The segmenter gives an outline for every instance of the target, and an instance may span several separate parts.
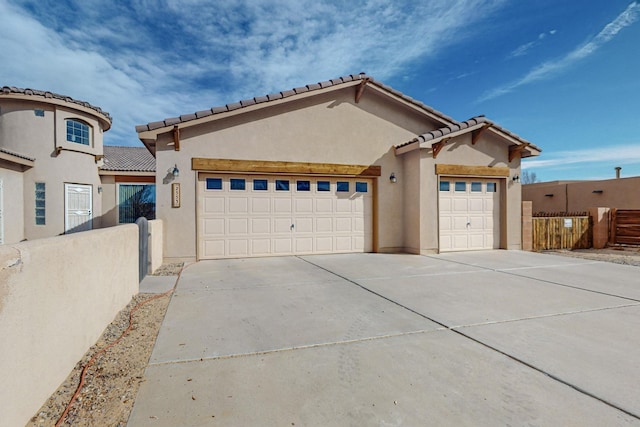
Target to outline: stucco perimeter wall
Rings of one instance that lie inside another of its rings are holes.
[[[89,347],[94,344],[105,328],[138,291],[138,229],[134,224],[9,245],[0,246],[0,340],[3,349],[0,361],[0,411],[3,425],[24,425],[67,376]]]
[[[394,145],[409,141],[419,134],[435,128],[425,117],[380,97],[374,90],[366,89],[359,103],[354,103],[354,89],[335,91],[274,105],[196,126],[180,129],[180,151],[174,151],[172,144],[173,138],[170,133],[161,135],[157,143],[157,170],[156,205],[157,217],[165,221],[165,259],[194,259],[196,255],[196,171],[191,170],[191,159],[195,157],[232,159],[371,165],[381,165],[381,175],[377,180],[378,204],[378,250],[382,252],[402,251],[404,247],[404,226],[403,158],[395,156]],[[181,208],[171,208],[171,186],[172,182],[181,183]],[[172,181],[166,172],[176,164],[181,175]],[[390,182],[389,177],[393,171],[399,179],[396,185]]]
[[[595,181],[581,181],[563,182],[559,181],[538,183],[523,186],[522,192],[523,200],[533,201],[533,212],[583,212],[594,206],[623,209],[640,209],[640,177],[625,178]]]

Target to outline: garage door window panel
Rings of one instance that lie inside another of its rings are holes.
[[[455,191],[458,192],[466,192],[466,182],[461,182],[457,181],[459,182],[455,182]]]
[[[317,184],[317,191],[320,192],[329,192],[330,190],[330,182],[328,181],[318,181]]]
[[[268,189],[268,180],[264,179],[254,179],[253,182],[253,190],[256,191],[267,191]]]
[[[450,182],[448,181],[441,181],[439,186],[439,190],[443,192],[446,192],[450,191]]]
[[[206,178],[206,190],[222,190],[222,179],[220,178]]]
[[[276,191],[289,191],[289,181],[287,180],[276,180]]]
[[[310,181],[305,181],[307,180],[301,181],[300,180],[296,182],[296,188],[298,192],[306,192],[310,191],[311,188]]]
[[[356,182],[356,192],[361,193],[367,193],[368,191],[368,186],[366,182]]]
[[[246,186],[246,181],[243,179],[232,179],[234,178],[230,179],[230,189],[238,191],[238,190],[243,191],[245,190]]]
[[[337,192],[349,192],[349,182],[343,181],[338,181],[337,184]]]

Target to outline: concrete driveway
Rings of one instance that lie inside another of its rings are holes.
[[[570,425],[581,426],[640,425],[640,268],[550,255],[512,251],[494,251],[444,254],[432,256],[361,254],[205,261],[185,268],[161,329],[128,425],[133,426],[281,426]]]

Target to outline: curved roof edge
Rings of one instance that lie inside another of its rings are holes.
[[[21,88],[10,86],[2,86],[0,89],[0,96],[7,95],[16,95],[35,96],[44,98],[45,103],[47,99],[57,100],[85,107],[95,111],[95,112],[104,117],[109,126],[104,130],[107,130],[111,125],[113,120],[110,114],[102,109],[87,102],[76,100],[68,96],[63,95],[48,91],[37,90],[28,88]]]

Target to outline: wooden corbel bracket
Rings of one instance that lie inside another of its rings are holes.
[[[371,79],[367,77],[362,80],[358,85],[356,89],[355,98],[355,103],[359,103],[360,99],[363,94],[366,85],[370,80]]]
[[[481,128],[472,132],[472,145],[475,145],[479,139],[483,132],[491,126],[489,123]]]
[[[174,147],[174,151],[180,151],[180,130],[178,126],[176,124],[173,129],[173,135]]]
[[[434,159],[437,158],[438,153],[439,153],[447,142],[449,142],[450,138],[445,138],[439,142],[432,144],[433,156]]]
[[[516,156],[521,156],[521,152],[531,144],[529,143],[522,143],[522,144],[514,146],[510,146],[509,149],[509,162],[514,161],[512,160],[516,158]]]

